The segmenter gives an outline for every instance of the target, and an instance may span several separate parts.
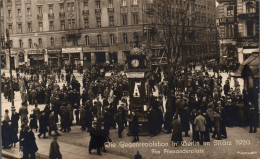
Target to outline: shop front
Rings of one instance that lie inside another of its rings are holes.
[[[62,57],[61,64],[64,68],[65,65],[72,65],[74,70],[75,68],[76,70],[76,68],[83,65],[83,55],[82,48],[80,47],[76,47],[78,48],[62,48]]]
[[[42,50],[36,49],[28,49],[27,51],[26,49],[25,56],[25,61],[29,67],[30,66],[41,65],[48,62],[46,59],[46,54],[47,56],[45,49],[40,49]]]
[[[47,50],[48,54],[48,64],[51,66],[56,66],[60,67],[61,65],[61,61],[60,63],[61,59],[60,61],[61,57],[62,49],[49,49]]]

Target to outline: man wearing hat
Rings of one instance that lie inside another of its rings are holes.
[[[199,109],[198,113],[199,115],[195,118],[194,122],[195,126],[195,132],[196,132],[199,137],[200,135],[200,143],[202,146],[204,139],[204,134],[206,127],[206,119],[201,115],[202,113]]]
[[[19,114],[21,117],[21,123],[26,122],[24,123],[28,123],[28,118],[27,114],[28,116],[28,111],[27,107],[26,107],[23,105],[22,105],[19,110]]]
[[[49,158],[52,159],[58,159],[56,158],[61,159],[62,159],[62,156],[60,152],[59,145],[57,141],[57,137],[56,134],[53,138],[53,141],[51,142],[49,154]]]

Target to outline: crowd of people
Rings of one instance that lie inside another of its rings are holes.
[[[133,142],[138,142],[140,130],[138,117],[135,112],[129,113],[129,101],[126,95],[129,89],[129,85],[128,80],[124,74],[115,73],[108,76],[105,74],[104,70],[93,67],[87,69],[83,71],[82,86],[71,70],[68,66],[65,74],[61,73],[60,69],[52,70],[47,66],[33,67],[28,70],[19,69],[16,78],[22,101],[22,105],[17,113],[13,108],[11,118],[6,110],[2,126],[2,136],[4,148],[9,148],[19,142],[20,147],[23,147],[23,156],[27,159],[29,154],[33,159],[38,149],[35,139],[35,132],[39,138],[47,138],[53,135],[55,138],[51,147],[58,148],[56,137],[64,133],[70,132],[72,126],[79,125],[81,130],[89,132],[91,139],[89,145],[89,154],[93,149],[97,149],[97,153],[101,156],[101,150],[106,151],[104,143],[108,141],[111,142],[110,133],[110,128],[118,128],[118,138],[123,138],[122,132],[128,125],[134,138]],[[239,84],[236,80],[234,88],[230,87],[231,77],[226,80],[224,87],[222,87],[222,76],[210,76],[208,72],[201,70],[197,71],[195,70],[185,73],[179,72],[174,79],[173,83],[176,89],[171,95],[171,103],[169,103],[167,95],[168,89],[168,82],[162,79],[161,75],[157,74],[151,76],[150,83],[149,83],[153,91],[156,85],[160,93],[166,98],[166,105],[163,104],[163,100],[152,96],[147,116],[147,127],[150,135],[155,136],[163,132],[171,134],[171,140],[176,146],[183,141],[182,134],[184,132],[186,136],[192,135],[192,141],[202,144],[205,142],[209,142],[211,138],[215,138],[219,140],[227,138],[227,134],[226,127],[250,125],[250,132],[256,132],[257,113],[254,107],[248,99],[248,94],[245,90],[241,93]],[[3,83],[2,90],[9,86],[8,78],[4,78],[5,82]],[[39,104],[45,104],[45,108],[41,111],[38,107]],[[28,107],[34,106],[32,113],[28,112]],[[50,154],[60,158],[61,154],[57,152],[58,154]],[[21,122],[20,134],[18,125],[19,119]],[[59,85],[59,81],[64,82],[63,86]],[[20,73],[25,74],[21,77]]]

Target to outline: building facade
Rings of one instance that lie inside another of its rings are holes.
[[[33,65],[44,62],[50,64],[58,64],[62,66],[69,63],[79,65],[102,63],[124,63],[125,56],[131,49],[134,38],[134,34],[142,34],[142,13],[143,0],[57,0],[4,0],[2,6],[1,21],[3,18],[3,30],[8,29],[10,33],[11,40],[13,41],[11,66],[17,67],[22,64]],[[7,56],[6,60],[7,68],[10,66],[9,61]],[[20,58],[23,54],[24,58]]]
[[[259,0],[218,0],[219,5],[218,8],[218,14],[219,34],[220,52],[220,56],[229,61],[235,63],[241,63],[248,58],[251,54],[255,52],[259,52],[259,48],[258,44],[259,38],[259,21],[258,17],[259,13]]]
[[[51,64],[56,64],[63,66],[70,63],[71,64],[84,66],[92,64],[117,63],[121,64],[125,62],[126,56],[134,46],[136,40],[144,41],[147,33],[145,29],[146,19],[144,11],[150,0],[3,0],[1,7],[1,17],[2,37],[5,37],[5,29],[9,30],[11,40],[13,41],[13,45],[11,49],[11,65],[9,61],[8,52],[5,48],[2,53],[6,68],[13,67],[17,67],[24,64],[29,66],[44,63]],[[215,23],[215,0],[195,0],[194,12],[197,12],[193,16],[198,18],[197,25],[201,25],[206,28],[209,23]],[[216,52],[215,45],[207,39],[215,40],[214,35],[205,34],[205,28],[202,32],[197,32],[199,38],[198,45],[191,48],[197,53],[204,52],[205,48],[209,52]],[[205,41],[208,42],[207,46],[203,46]]]

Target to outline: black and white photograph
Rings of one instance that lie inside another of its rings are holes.
[[[259,77],[259,0],[0,0],[1,20],[1,90],[1,125],[0,132],[2,144],[0,158],[8,159],[173,159],[260,159],[260,151],[259,106],[260,100]]]

